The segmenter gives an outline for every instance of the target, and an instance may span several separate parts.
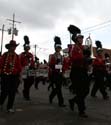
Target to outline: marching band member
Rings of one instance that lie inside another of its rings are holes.
[[[40,61],[39,63],[39,59],[36,55],[35,57],[35,68],[36,70],[39,69]],[[36,76],[35,79],[35,84],[34,85],[35,89],[38,89],[38,85],[40,81],[38,76]]]
[[[92,97],[96,97],[96,93],[99,89],[103,97],[104,100],[105,98],[105,100],[109,98],[105,89],[105,84],[104,79],[106,75],[106,70],[105,61],[103,55],[103,51],[102,46],[100,41],[96,41],[97,51],[97,55],[93,62],[93,73],[95,81],[95,82],[91,91],[91,95]]]
[[[49,76],[49,82],[50,80],[52,87],[53,85],[53,88],[49,96],[49,100],[51,104],[52,102],[54,97],[57,95],[58,101],[58,105],[61,107],[65,107],[64,102],[63,96],[62,93],[62,74],[63,70],[62,72],[63,61],[63,57],[60,52],[62,48],[61,47],[61,41],[59,37],[57,36],[56,35],[54,39],[55,43],[54,45],[55,49],[55,53],[54,54],[50,54],[49,57],[49,73],[50,71]]]
[[[74,44],[70,53],[71,63],[72,63],[71,67],[71,71],[70,76],[72,84],[72,88],[74,93],[74,97],[70,99],[69,100],[69,105],[71,110],[74,110],[74,104],[76,103],[78,107],[79,115],[80,117],[84,117],[84,118],[88,117],[86,113],[85,112],[86,107],[85,106],[85,101],[87,94],[88,96],[89,90],[89,83],[87,71],[88,70],[86,64],[85,59],[83,51],[84,50],[83,41],[84,36],[80,34],[81,32],[79,28],[74,26],[74,32],[72,36],[72,39],[75,44]]]
[[[63,68],[64,73],[69,70],[70,70],[71,66],[71,61],[69,56],[64,56],[63,61],[63,65],[64,63]]]
[[[35,84],[35,89],[39,89],[38,86],[38,85],[41,81],[43,85],[45,85],[48,75],[48,64],[45,59],[43,64],[39,64],[38,67],[36,67],[37,70],[36,71]],[[38,73],[37,71],[38,69]]]
[[[68,86],[68,85],[70,82],[70,75],[71,63],[70,59],[69,54],[64,54],[63,61],[63,84],[64,86]]]
[[[29,52],[30,48],[29,42],[30,43],[28,36],[24,36],[24,38],[25,44],[23,45],[24,49],[24,53],[23,51],[20,55],[21,64],[22,66],[22,70],[26,70],[28,74],[28,71],[35,68],[34,58],[31,52]],[[24,99],[29,100],[30,100],[30,89],[32,85],[34,82],[34,76],[31,76],[27,75],[26,78],[23,78],[24,85],[23,92]]]
[[[7,111],[13,113],[14,111],[13,106],[15,98],[17,84],[18,84],[20,74],[21,70],[21,66],[19,57],[16,53],[15,51],[16,47],[20,44],[16,44],[16,41],[12,40],[7,44],[5,46],[7,50],[8,48],[8,51],[4,53],[1,57],[0,62],[0,66],[1,82],[1,90],[0,103],[1,107],[4,103],[4,100],[5,102],[7,96],[8,96]]]
[[[104,56],[105,56],[105,60],[106,70],[107,71],[106,75],[105,86],[109,88],[110,91],[111,89],[111,59],[109,54],[107,53],[105,53]]]

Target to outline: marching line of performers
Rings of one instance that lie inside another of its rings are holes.
[[[111,65],[108,54],[105,55],[105,59],[103,56],[103,51],[102,46],[100,41],[96,41],[97,49],[96,51],[97,55],[92,60],[91,55],[91,49],[83,46],[83,41],[84,37],[85,36],[81,35],[81,31],[78,27],[72,26],[68,28],[70,29],[69,30],[72,34],[72,41],[75,43],[70,47],[69,45],[69,56],[67,62],[68,60],[67,64],[64,61],[63,57],[60,53],[61,49],[61,42],[60,37],[57,36],[54,38],[55,44],[54,43],[55,52],[54,54],[50,54],[49,57],[49,71],[50,86],[48,87],[52,87],[52,90],[49,96],[49,101],[52,105],[54,97],[57,95],[58,101],[58,105],[61,107],[65,107],[63,94],[62,91],[63,77],[66,70],[65,71],[65,67],[66,69],[70,68],[70,76],[71,82],[70,89],[72,92],[74,96],[74,97],[68,100],[69,102],[70,109],[73,111],[74,109],[74,105],[77,104],[78,108],[78,113],[80,117],[88,117],[88,116],[85,111],[86,110],[86,106],[85,102],[86,98],[89,93],[91,84],[91,80],[94,79],[94,83],[91,91],[91,95],[92,97],[96,97],[96,94],[98,90],[100,91],[102,95],[104,100],[108,100],[109,98],[108,94],[107,94],[105,82],[107,81],[110,88],[111,80],[110,82],[111,72]],[[69,68],[68,65],[69,63]],[[105,79],[106,77],[106,81]]]
[[[111,69],[110,56],[107,54],[105,54],[105,59],[103,56],[103,51],[102,46],[100,41],[96,41],[97,49],[96,51],[97,55],[92,60],[91,55],[91,49],[83,46],[83,41],[84,37],[85,36],[81,35],[81,31],[78,27],[71,25],[68,29],[69,31],[72,35],[72,41],[75,43],[71,46],[69,46],[69,55],[68,57],[64,57],[61,53],[62,48],[61,45],[61,41],[60,37],[56,36],[54,38],[54,43],[55,41],[54,47],[55,51],[54,53],[49,55],[49,60],[46,67],[48,71],[48,81],[49,83],[48,90],[51,90],[49,96],[49,103],[52,104],[55,96],[57,96],[58,102],[58,106],[61,107],[65,107],[63,94],[62,92],[62,88],[63,84],[67,79],[65,75],[66,75],[67,71],[71,71],[67,73],[70,73],[69,77],[71,81],[69,89],[73,94],[73,98],[68,99],[70,109],[73,111],[74,109],[74,105],[77,104],[78,108],[78,113],[80,117],[89,117],[86,113],[86,103],[85,105],[86,98],[90,91],[91,81],[93,79],[94,79],[94,83],[91,92],[91,96],[96,98],[96,94],[99,89],[101,93],[104,100],[110,99],[109,98],[109,97],[106,90],[106,84],[111,90],[111,84],[110,86],[111,78]],[[24,50],[24,52],[23,52],[19,55],[15,52],[16,48],[19,44],[17,44],[15,40],[12,40],[7,44],[5,46],[8,51],[3,53],[0,58],[0,67],[1,85],[0,104],[1,108],[2,108],[5,101],[8,96],[7,108],[7,112],[14,112],[13,105],[14,107],[14,102],[17,90],[21,81],[23,82],[23,88],[22,93],[25,100],[29,101],[30,99],[30,90],[33,84],[37,90],[38,88],[38,83],[39,83],[41,79],[40,77],[36,77],[33,75],[28,75],[24,77],[23,76],[23,72],[27,70],[34,70],[38,68],[39,67],[38,58],[34,60],[34,56],[30,51],[29,53],[30,47],[30,42],[28,36],[24,36],[24,40],[25,42],[23,46]],[[47,79],[42,79],[44,84],[46,80]]]
[[[0,84],[0,103],[1,109],[6,100],[8,97],[7,106],[7,112],[14,112],[13,106],[14,104],[16,93],[19,87],[20,82],[23,82],[23,91],[22,89],[23,96],[25,100],[30,100],[30,91],[31,87],[34,83],[34,76],[30,76],[22,77],[24,76],[23,74],[24,70],[31,70],[37,68],[37,56],[36,59],[36,66],[35,63],[33,53],[29,52],[30,48],[30,42],[28,36],[24,36],[24,40],[25,42],[23,46],[24,50],[24,52],[23,52],[19,55],[15,52],[16,48],[19,44],[17,44],[15,40],[10,40],[8,44],[5,45],[5,47],[7,50],[7,51],[3,53],[0,57],[0,75],[1,79]]]

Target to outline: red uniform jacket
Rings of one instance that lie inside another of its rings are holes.
[[[83,64],[83,46],[81,46],[83,45],[79,46],[75,44],[72,48],[70,56],[72,64],[74,67],[81,67]]]
[[[64,57],[63,62],[63,72],[64,72],[70,69],[71,65],[71,61],[69,55],[68,57]]]
[[[10,52],[6,52],[1,56],[0,61],[0,72],[1,74],[12,75],[16,75],[20,74],[21,70],[21,65],[19,56],[15,53],[12,55],[8,53]]]
[[[55,54],[50,54],[49,57],[49,75],[53,72],[60,72],[60,70],[56,69],[55,70],[55,65],[58,64],[56,54],[54,53]],[[59,60],[61,65],[63,66],[63,58],[61,54],[60,56],[60,60]],[[62,67],[62,71],[63,73],[63,69]]]
[[[97,71],[106,72],[105,60],[104,60],[102,56],[96,56],[96,57],[93,62],[93,71],[96,72]]]
[[[28,53],[23,52],[20,54],[20,58],[22,67],[23,68],[26,66],[30,66],[28,67],[34,68],[35,66],[33,55],[29,52]]]

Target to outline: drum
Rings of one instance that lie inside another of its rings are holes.
[[[46,69],[37,69],[36,72],[36,77],[48,77],[48,70]]]
[[[36,71],[34,70],[28,70],[28,71],[27,75],[30,76],[35,76],[36,75]]]

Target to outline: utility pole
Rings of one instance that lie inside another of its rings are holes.
[[[15,27],[15,23],[22,23],[18,21],[15,21],[15,14],[13,14],[13,19],[7,19],[7,20],[12,22],[12,29],[9,29],[9,34],[12,34],[12,41],[14,39],[14,35],[17,35],[18,31]]]
[[[37,45],[36,44],[34,45],[35,51],[35,58],[36,56],[36,51]]]
[[[4,31],[8,31],[4,29],[5,25],[3,23],[2,28],[3,29],[0,29],[2,31],[1,42],[1,50],[0,51],[2,55],[3,42]]]

